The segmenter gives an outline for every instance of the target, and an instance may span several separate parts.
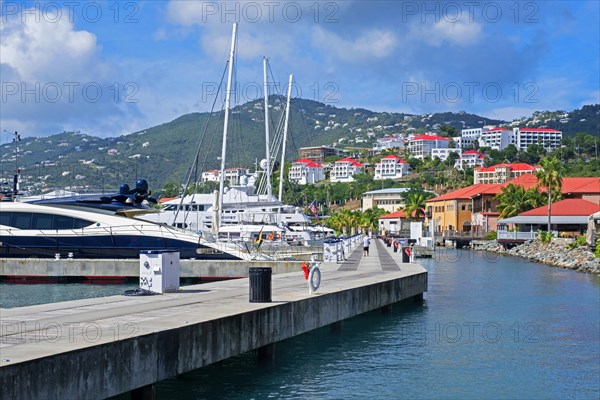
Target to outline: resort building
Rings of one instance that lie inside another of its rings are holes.
[[[225,171],[225,180],[228,181],[230,185],[240,185],[244,181],[243,177],[248,177],[250,174],[250,170],[246,168],[226,168]],[[220,170],[211,170],[203,172],[201,178],[202,182],[209,182],[207,181],[220,182]]]
[[[462,151],[460,148],[436,148],[431,150],[431,158],[433,158],[438,157],[441,161],[445,161],[448,157],[450,153],[457,153],[460,158]]]
[[[375,164],[375,168],[374,177],[375,180],[392,179],[397,179],[401,178],[405,175],[409,174],[410,170],[410,164],[405,161],[399,157],[394,155],[390,155],[382,158],[380,162]]]
[[[336,161],[330,173],[330,182],[351,182],[354,180],[353,175],[363,172],[363,165],[355,160],[347,157],[340,160]]]
[[[304,147],[299,149],[299,154],[300,158],[304,158],[317,163],[323,163],[325,158],[329,156],[343,156],[343,150],[338,148],[325,146],[318,146],[316,147]]]
[[[554,129],[542,128],[513,128],[515,146],[521,150],[526,150],[529,145],[538,144],[542,146],[549,151],[560,147],[562,139],[562,132]]]
[[[375,154],[379,154],[383,150],[395,148],[404,148],[404,143],[402,137],[394,136],[386,136],[377,140],[372,149]]]
[[[536,168],[526,163],[503,163],[488,167],[476,167],[474,171],[474,183],[477,184],[481,183],[486,184],[500,184],[525,174],[535,173]]]
[[[502,150],[506,148],[509,144],[515,144],[515,141],[513,131],[508,128],[497,127],[497,128],[484,129],[481,134],[479,138],[479,147],[488,147],[492,149],[498,150]]]
[[[459,148],[464,149],[469,148],[473,146],[473,141],[478,140],[484,128],[472,128],[468,129],[462,129],[460,137],[454,139],[457,144]]]
[[[484,166],[485,155],[475,150],[469,150],[462,153],[455,163],[455,167],[458,169],[474,168],[480,166]]]
[[[427,156],[431,156],[432,150],[435,149],[448,148],[450,139],[446,137],[437,136],[433,135],[424,134],[420,135],[416,135],[409,140],[408,149],[414,158],[422,159]]]
[[[305,158],[301,158],[292,164],[289,171],[289,181],[302,185],[311,184],[321,181],[325,179],[324,169],[322,165]]]

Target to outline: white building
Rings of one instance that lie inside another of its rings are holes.
[[[312,184],[321,181],[325,179],[324,169],[322,165],[305,158],[302,158],[293,163],[289,171],[289,180],[301,185]]]
[[[330,173],[330,182],[351,182],[354,180],[353,175],[357,174],[362,172],[363,166],[362,164],[350,158],[346,157],[336,162],[335,163]]]
[[[526,150],[529,145],[536,144],[542,145],[548,151],[561,147],[562,132],[554,129],[542,128],[513,128],[513,131],[515,139],[515,146],[521,150]]]
[[[485,155],[475,150],[469,150],[462,153],[460,157],[456,161],[454,166],[458,169],[474,168],[478,166],[484,166]]]
[[[225,171],[225,180],[229,181],[229,185],[240,185],[243,177],[248,177],[250,174],[250,170],[246,168],[226,168]],[[219,182],[220,178],[220,170],[210,170],[208,171],[204,171],[201,178],[202,182],[212,181],[215,182]]]
[[[375,180],[392,179],[397,179],[401,178],[405,175],[410,173],[410,164],[403,160],[399,157],[394,155],[390,155],[382,158],[380,162],[375,164],[375,171],[374,178]]]
[[[378,141],[373,145],[373,152],[378,153],[386,149],[397,148],[404,148],[404,143],[402,137],[392,136],[387,136],[376,140]]]
[[[456,138],[455,141],[461,149],[472,147],[473,141],[479,138],[484,128],[471,128],[469,129],[462,129],[460,138]]]
[[[422,159],[426,156],[430,156],[432,149],[447,148],[449,147],[449,138],[426,134],[412,136],[414,137],[409,141],[408,148],[413,157]]]
[[[508,128],[499,127],[486,130],[482,132],[479,139],[479,143],[480,147],[489,147],[496,150],[502,150],[506,148],[509,144],[515,144],[515,140],[513,132]]]
[[[450,153],[457,153],[460,158],[462,151],[460,148],[435,148],[431,150],[431,158],[434,159],[432,158],[438,157],[441,161],[445,161],[448,157]]]

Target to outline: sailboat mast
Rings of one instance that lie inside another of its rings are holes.
[[[267,193],[269,200],[272,196],[271,177],[271,167],[270,144],[269,124],[268,99],[268,83],[267,78],[268,60],[265,56],[263,59],[264,79],[264,104],[265,126],[266,148],[266,166],[265,170],[267,186]]]
[[[287,138],[290,108],[291,96],[291,92],[293,81],[293,75],[290,73],[289,80],[287,96],[286,110],[284,126],[284,133],[282,146],[281,161],[280,173],[279,188],[279,193],[278,200],[282,202],[283,193],[284,171],[284,164],[286,149]]]
[[[230,106],[230,101],[232,89],[233,64],[234,60],[236,40],[237,30],[237,23],[234,23],[232,32],[231,47],[228,64],[229,63],[228,77],[226,93],[225,106],[222,149],[221,158],[220,178],[219,185],[218,201],[217,220],[212,224],[217,230],[221,223],[221,217],[223,209],[223,198],[225,174],[226,150],[227,137]]]

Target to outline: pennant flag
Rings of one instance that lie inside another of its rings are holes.
[[[315,220],[318,220],[318,209],[317,200],[315,199],[308,207],[309,210],[314,214]]]
[[[256,248],[259,249],[262,244],[263,240],[263,231],[264,225],[262,226],[257,239],[255,243]]]

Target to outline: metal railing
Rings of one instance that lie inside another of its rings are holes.
[[[467,231],[449,230],[445,230],[443,233],[443,237],[460,238],[466,238],[475,239],[482,238],[487,234],[486,232],[478,231]]]
[[[497,239],[502,240],[512,239],[517,240],[533,240],[538,237],[538,233],[533,231],[526,232],[510,231],[497,231]]]

